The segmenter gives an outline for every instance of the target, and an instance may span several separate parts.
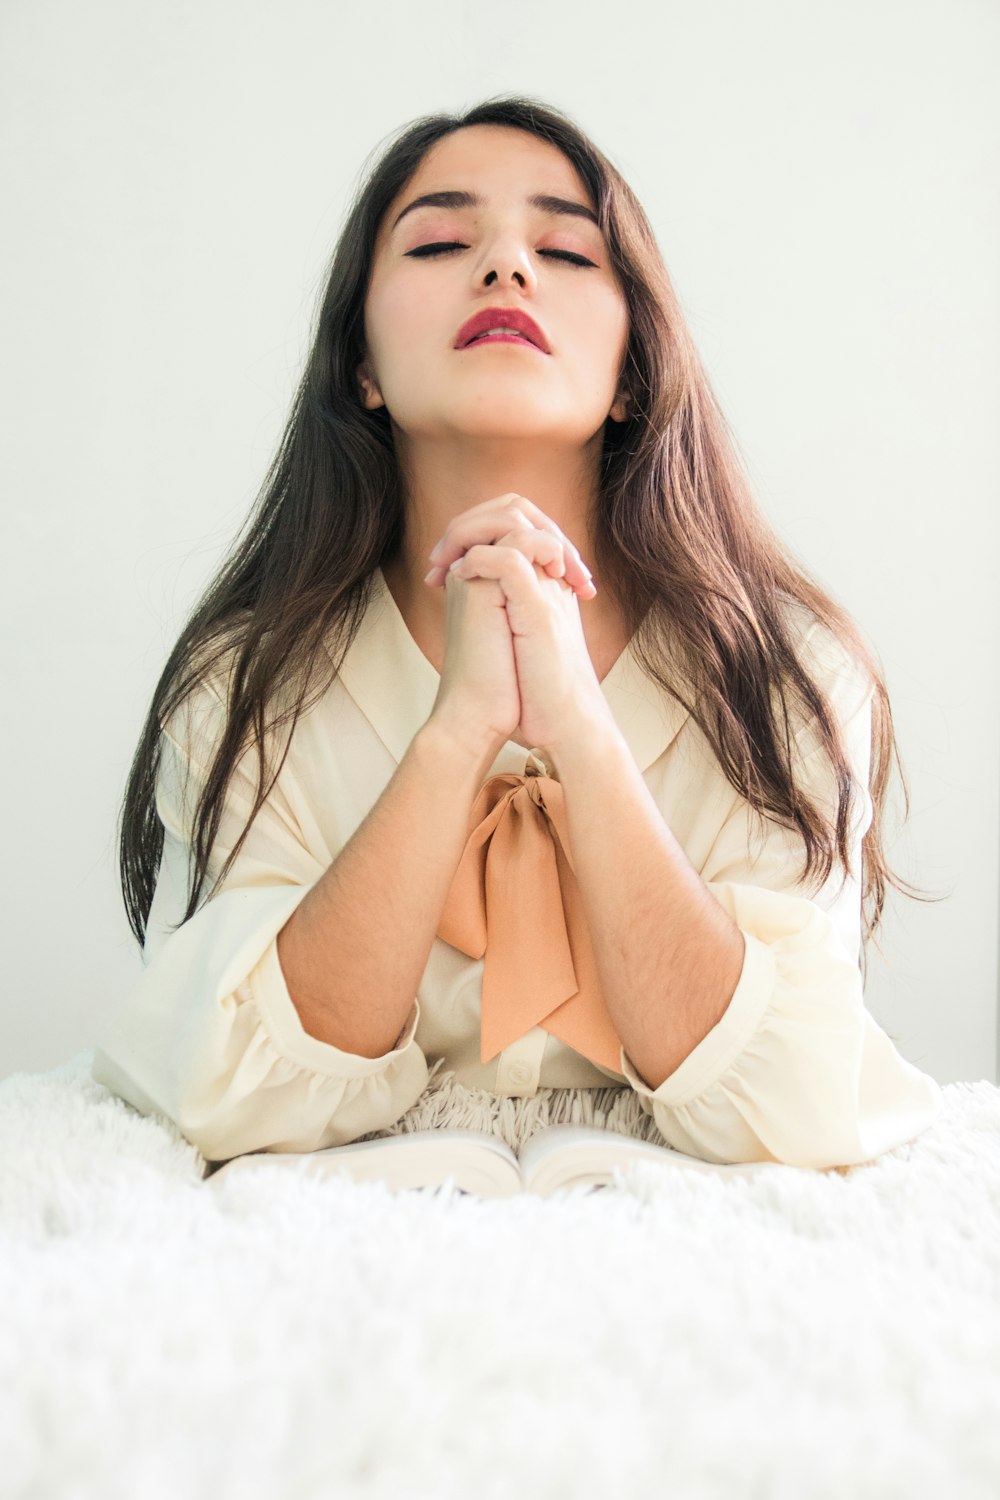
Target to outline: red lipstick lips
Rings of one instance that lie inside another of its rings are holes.
[[[536,322],[522,310],[514,308],[491,307],[482,309],[464,323],[457,333],[455,348],[464,348],[479,335],[487,334],[492,329],[505,328],[513,330],[546,354],[550,352],[548,343],[543,332]]]

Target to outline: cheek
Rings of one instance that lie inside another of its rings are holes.
[[[380,298],[380,314],[383,326],[391,329],[428,330],[436,328],[440,331],[444,293],[433,284],[433,278],[419,274],[421,267],[413,267],[399,272],[382,287]]]
[[[430,299],[413,288],[402,285],[399,278],[379,286],[370,293],[366,309],[366,326],[370,350],[377,363],[384,369],[405,364],[420,357],[420,351],[426,348],[427,327],[431,324],[433,310]]]
[[[602,326],[604,335],[604,348],[608,350],[616,369],[624,356],[628,341],[630,322],[629,310],[620,293],[609,289],[607,295],[600,299],[600,304],[595,313],[595,324]]]
[[[571,361],[577,362],[591,384],[606,371],[608,380],[616,381],[624,358],[629,334],[629,312],[623,296],[612,286],[594,285],[585,297],[579,297],[567,302],[553,321],[557,328],[561,324],[565,336],[560,342],[565,345]]]
[[[603,321],[596,317],[592,319],[582,328],[578,329],[569,352],[569,362],[578,379],[590,389],[612,392],[616,389],[627,343],[627,331],[618,318],[608,316]]]

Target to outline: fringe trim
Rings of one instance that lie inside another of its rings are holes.
[[[595,1088],[540,1088],[532,1097],[509,1097],[457,1083],[453,1070],[441,1071],[444,1060],[441,1056],[429,1071],[427,1086],[415,1103],[392,1125],[355,1138],[363,1142],[416,1131],[457,1128],[477,1130],[500,1138],[516,1153],[539,1130],[550,1124],[569,1123],[609,1130],[661,1146],[669,1145],[658,1129],[651,1113],[642,1107],[645,1102],[627,1083]]]

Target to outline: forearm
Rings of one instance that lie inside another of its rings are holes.
[[[732,998],[742,970],[745,941],[740,930],[711,894],[665,822],[624,740],[616,730],[601,726],[569,738],[565,747],[549,750],[563,790],[573,869],[580,889],[606,1005],[626,1053],[650,1087],[657,1088],[720,1020]]]
[[[463,745],[433,718],[418,731],[378,801],[278,935],[278,954],[287,987],[306,1032],[318,1039],[366,1057],[377,1057],[390,1050],[405,1024],[426,964],[448,892],[466,842],[470,810],[495,754],[495,748]]]

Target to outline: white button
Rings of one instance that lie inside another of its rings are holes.
[[[529,1067],[522,1063],[517,1063],[511,1066],[508,1076],[511,1083],[518,1085],[526,1084],[531,1079],[531,1071]]]

